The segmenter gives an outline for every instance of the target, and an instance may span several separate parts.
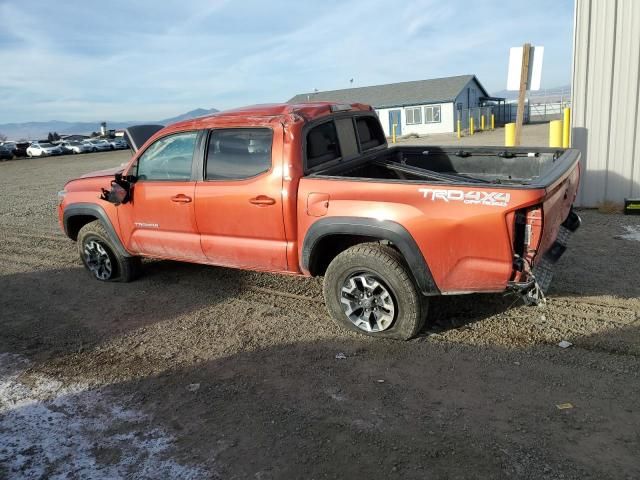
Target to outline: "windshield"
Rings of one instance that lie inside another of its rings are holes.
[[[43,148],[52,148],[55,146],[49,143],[42,143],[38,145]]]

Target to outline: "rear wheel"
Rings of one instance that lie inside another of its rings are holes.
[[[355,245],[336,256],[327,269],[324,280],[324,294],[327,307],[335,322],[342,327],[371,336],[406,340],[416,335],[424,324],[428,306],[427,298],[421,295],[416,286],[411,273],[402,256],[391,247],[374,243]]]
[[[118,253],[107,233],[103,225],[98,219],[83,226],[79,231],[77,242],[79,255],[84,265],[94,278],[101,281],[110,281],[129,282],[137,276],[140,266],[140,259],[136,257],[126,257]]]

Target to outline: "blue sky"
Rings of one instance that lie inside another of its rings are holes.
[[[564,86],[570,82],[573,0],[478,0],[471,2],[456,0],[417,0],[394,2],[377,0],[269,1],[164,0],[112,1],[64,0],[0,0],[0,123],[57,120],[132,120],[161,119],[199,107],[224,109],[255,103],[284,101],[300,92],[348,88],[351,77],[360,86],[474,73],[491,93],[505,88],[509,47],[529,41],[545,47],[542,87]]]

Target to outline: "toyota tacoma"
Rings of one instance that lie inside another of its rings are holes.
[[[144,125],[129,128],[125,134],[134,154],[125,166],[82,176],[68,182],[59,194],[59,221],[67,236],[76,242],[80,258],[93,277],[102,281],[130,281],[139,273],[142,257],[147,257],[305,276],[324,276],[324,298],[330,314],[338,324],[355,331],[379,337],[409,339],[423,327],[430,296],[513,291],[530,303],[541,302],[551,280],[553,265],[566,249],[568,237],[581,223],[572,207],[579,184],[579,151],[571,149],[527,147],[453,147],[388,145],[374,109],[364,104],[312,103],[263,105],[227,111],[166,126]]]

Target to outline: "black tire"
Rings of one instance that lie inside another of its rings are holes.
[[[370,336],[403,340],[407,340],[415,336],[424,325],[428,308],[428,299],[419,292],[409,268],[400,253],[389,246],[376,243],[365,243],[349,248],[335,257],[327,269],[324,279],[324,296],[329,313],[338,325],[353,331]],[[394,302],[394,314],[392,323],[387,328],[377,331],[367,331],[357,326],[349,317],[341,300],[343,293],[342,289],[351,277],[362,275],[373,275],[390,294]]]
[[[124,282],[129,282],[135,279],[138,275],[140,270],[141,262],[139,257],[126,257],[118,253],[100,220],[96,220],[85,225],[80,229],[77,239],[78,252],[83,264],[93,278],[101,281]],[[95,265],[90,265],[88,256],[86,252],[86,248],[95,249],[97,245],[101,246],[108,257],[109,272],[104,268],[98,273]]]

